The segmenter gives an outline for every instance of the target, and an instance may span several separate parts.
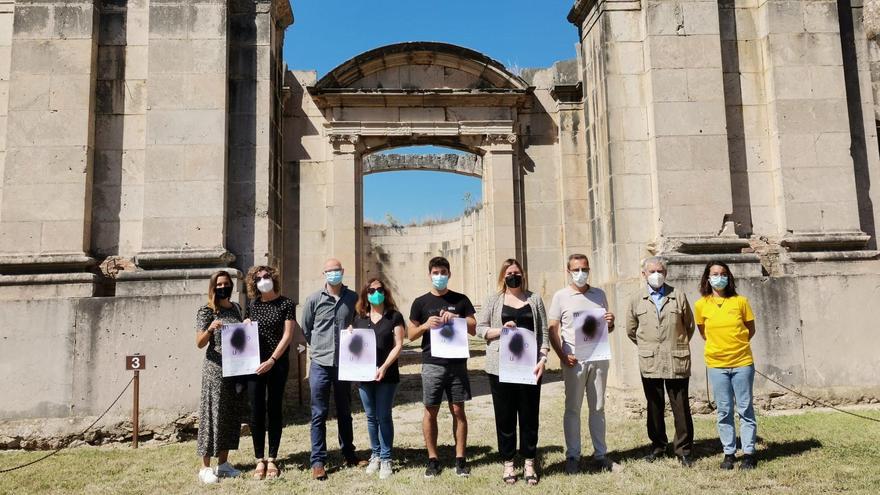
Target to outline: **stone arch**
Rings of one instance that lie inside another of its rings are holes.
[[[358,82],[377,73],[407,66],[433,66],[467,74],[475,78],[475,84],[464,85],[487,89],[527,89],[528,85],[523,79],[507,70],[501,63],[483,54],[467,48],[446,43],[432,42],[406,42],[376,48],[358,55],[344,62],[329,72],[316,83],[316,88],[355,88]],[[401,83],[398,87],[404,88],[404,82],[398,79]]]
[[[364,278],[362,267],[364,230],[363,219],[363,175],[374,172],[370,156],[379,151],[402,146],[429,145],[445,146],[469,152],[478,157],[474,163],[422,164],[426,167],[479,177],[482,185],[482,220],[487,226],[476,277],[487,277],[503,259],[510,257],[524,258],[522,167],[518,158],[524,155],[520,136],[519,113],[532,104],[532,88],[498,62],[469,49],[448,44],[419,42],[390,45],[353,57],[303,89],[303,115],[309,119],[300,125],[317,131],[307,153],[314,159],[299,163],[300,211],[309,213],[300,215],[298,267],[318,266],[322,258],[332,254],[341,260],[358,283]],[[395,70],[402,74],[408,70],[422,78],[416,88],[392,84]],[[303,293],[320,283],[319,274],[297,274],[299,291]],[[385,163],[387,169],[414,169]]]

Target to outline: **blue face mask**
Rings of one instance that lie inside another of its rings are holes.
[[[726,288],[728,284],[728,277],[724,275],[709,276],[709,282],[712,287],[717,290],[722,290]]]
[[[432,275],[432,284],[435,289],[439,291],[445,290],[447,288],[449,276],[447,275]]]
[[[342,282],[343,276],[343,272],[340,270],[329,271],[325,272],[325,276],[326,280],[329,285],[334,286],[338,285]]]
[[[384,294],[378,291],[372,293],[367,295],[368,302],[372,305],[380,305],[384,302],[385,298]]]

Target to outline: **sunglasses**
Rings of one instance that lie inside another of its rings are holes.
[[[266,274],[262,276],[263,277],[257,276],[255,277],[255,281],[259,281],[261,279],[267,280],[271,280],[272,278],[273,277],[269,274]]]
[[[384,294],[386,293],[385,289],[382,287],[376,288],[370,287],[372,288],[368,288],[368,293],[371,294],[372,294],[378,291],[379,293]]]

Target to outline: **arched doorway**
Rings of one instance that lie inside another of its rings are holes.
[[[441,43],[404,43],[375,49],[347,61],[305,89],[302,104],[314,130],[313,147],[315,155],[321,158],[301,167],[299,182],[300,199],[299,292],[305,294],[321,284],[319,268],[323,259],[331,255],[338,257],[347,268],[348,283],[359,283],[363,276],[363,247],[362,184],[365,157],[381,150],[402,146],[426,144],[446,146],[470,152],[480,158],[486,231],[485,258],[483,277],[487,277],[502,259],[513,256],[523,259],[522,168],[519,163],[519,112],[530,96],[528,85],[497,62],[469,49]]]

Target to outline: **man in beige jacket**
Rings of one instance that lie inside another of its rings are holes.
[[[652,450],[645,458],[649,463],[665,455],[668,441],[664,422],[664,387],[669,398],[675,425],[674,452],[682,465],[689,468],[692,464],[693,426],[688,397],[688,386],[691,364],[689,343],[694,331],[694,318],[686,296],[665,283],[667,272],[667,263],[662,257],[651,257],[642,262],[642,272],[646,285],[632,297],[626,316],[627,335],[638,347],[639,366],[647,404],[647,431],[652,444]]]

